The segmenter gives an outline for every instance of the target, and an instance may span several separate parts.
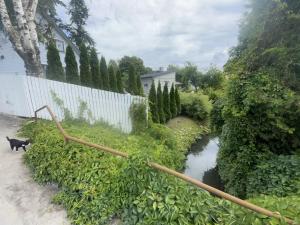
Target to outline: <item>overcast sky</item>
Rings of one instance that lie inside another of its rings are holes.
[[[245,10],[245,0],[86,0],[90,15],[87,26],[87,29],[96,42],[96,49],[108,59],[119,59],[125,55],[141,57],[146,65],[154,68],[165,67],[170,64],[182,65],[187,61],[194,63],[201,69],[205,69],[212,64],[221,67],[227,61],[229,49],[237,44],[237,40],[239,23]]]

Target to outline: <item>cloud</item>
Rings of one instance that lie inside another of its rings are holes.
[[[146,65],[155,68],[172,64],[182,65],[187,61],[194,63],[200,68],[207,68],[210,64],[214,64],[220,67],[227,61],[229,49],[237,44],[238,29],[238,25],[244,11],[245,0],[142,0],[86,0],[90,14],[87,27],[88,31],[95,40],[97,49],[107,58],[118,59],[125,55],[135,55],[141,57],[144,61]]]

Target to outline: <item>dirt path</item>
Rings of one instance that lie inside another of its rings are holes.
[[[5,136],[14,137],[19,127],[22,120],[18,118],[6,116],[0,114],[0,224],[7,225],[66,225],[70,224],[67,219],[65,210],[56,205],[51,204],[51,198],[55,193],[57,188],[50,186],[41,186],[34,182],[28,169],[23,162],[22,156],[24,152],[21,148],[18,152],[14,151],[11,151]]]

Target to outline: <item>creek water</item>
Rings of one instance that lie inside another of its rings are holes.
[[[207,135],[204,136],[193,144],[187,156],[184,173],[209,185],[222,190],[224,189],[224,187],[221,180],[217,170],[217,165],[216,161],[219,148],[219,138],[214,136]]]

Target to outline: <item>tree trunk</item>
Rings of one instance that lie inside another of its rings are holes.
[[[42,68],[40,58],[39,45],[35,21],[34,22],[38,0],[12,0],[13,5],[15,13],[16,21],[16,26],[13,26],[9,16],[5,2],[5,0],[0,0],[0,17],[4,26],[4,28],[9,37],[9,39],[18,55],[22,58],[24,62],[27,75],[36,76],[42,76]]]

